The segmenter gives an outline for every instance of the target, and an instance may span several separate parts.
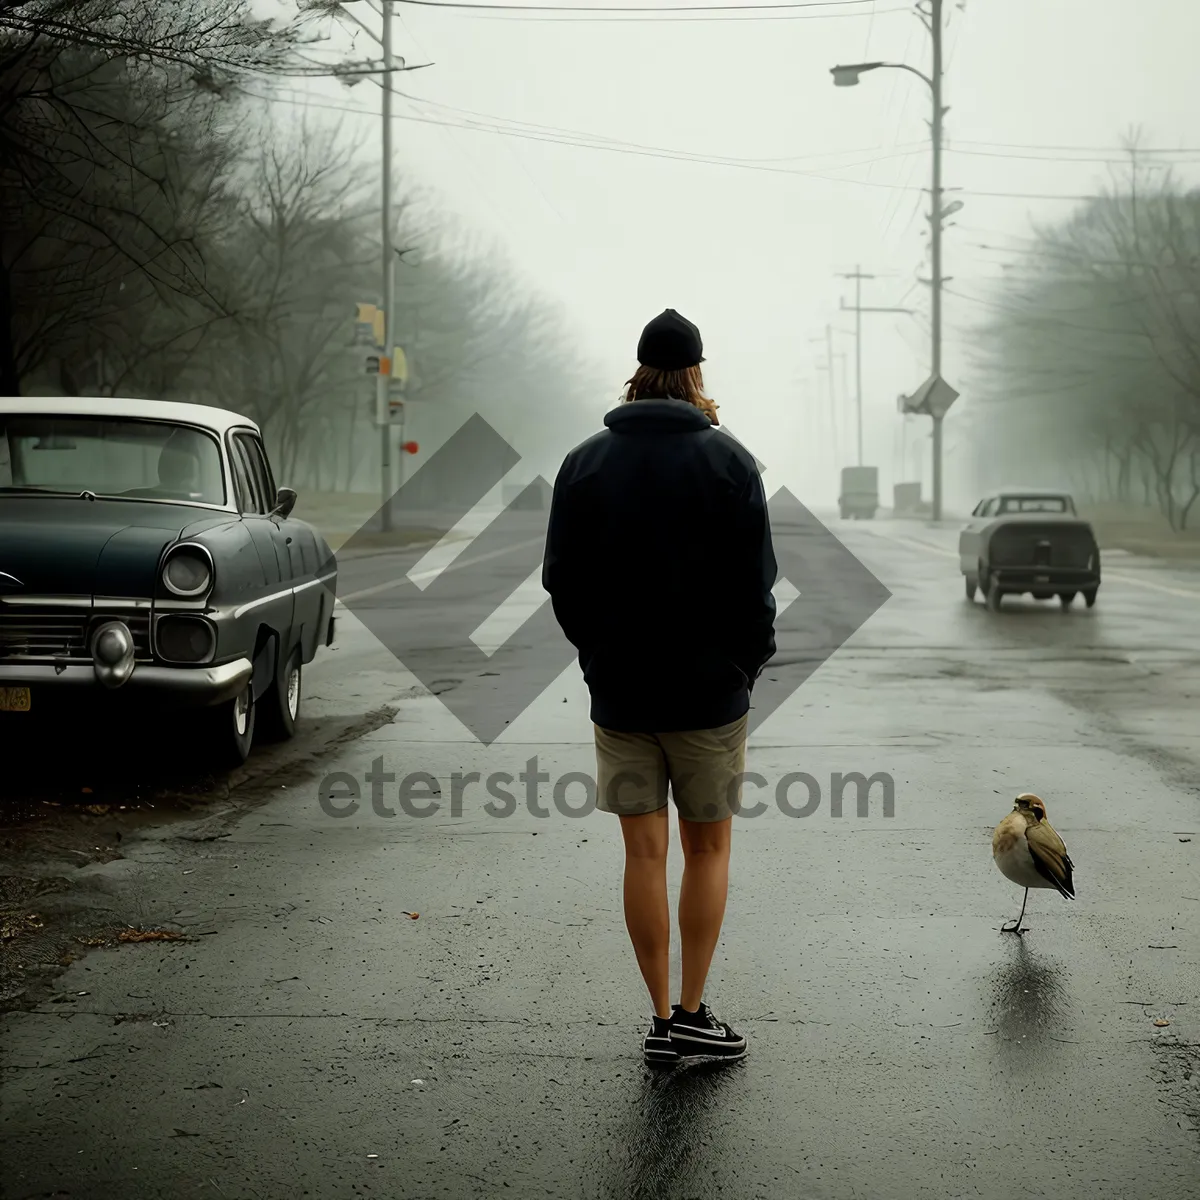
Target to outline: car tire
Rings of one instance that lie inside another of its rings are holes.
[[[1059,592],[1059,598],[1064,611],[1070,608],[1077,595],[1075,591]]]
[[[1086,605],[1089,609],[1095,606],[1097,595],[1097,589],[1093,588],[1089,589],[1086,589],[1083,593]]]
[[[965,591],[966,599],[970,602],[974,601],[978,588],[978,583],[973,577],[969,575],[965,577]]]
[[[302,666],[300,652],[298,647],[286,661],[268,690],[260,700],[259,729],[263,737],[271,741],[284,741],[294,736],[300,707],[302,691]]]
[[[986,590],[986,605],[989,611],[994,612],[998,612],[1001,610],[1003,595],[998,582],[995,578],[990,578]]]
[[[234,769],[245,763],[253,744],[257,712],[253,697],[252,686],[249,682],[238,696],[213,707],[205,712],[205,734],[202,744],[207,763],[222,769]]]

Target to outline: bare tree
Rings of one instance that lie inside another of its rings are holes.
[[[1127,177],[1101,198],[1088,202],[1063,222],[1036,230],[1033,249],[999,293],[982,332],[978,362],[991,419],[985,430],[1009,456],[1082,473],[1087,491],[1099,499],[1132,500],[1135,475],[1145,479],[1159,509],[1174,528],[1184,528],[1198,495],[1195,479],[1200,473],[1200,193],[1181,189],[1170,176],[1150,180],[1138,167],[1135,157]]]

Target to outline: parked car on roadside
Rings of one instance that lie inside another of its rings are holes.
[[[103,398],[0,398],[0,714],[16,728],[26,714],[65,702],[191,712],[186,737],[214,767],[244,762],[256,733],[282,739],[293,735],[300,706],[303,668],[333,639],[337,568],[332,550],[317,531],[292,515],[297,493],[276,485],[257,424],[235,413],[203,405]],[[20,744],[5,738],[11,754]]]
[[[959,558],[968,600],[974,600],[977,591],[982,591],[990,611],[999,611],[1004,595],[1030,594],[1039,601],[1057,596],[1065,610],[1081,593],[1088,608],[1094,606],[1101,580],[1100,553],[1092,525],[1079,516],[1071,494],[1054,490],[1008,489],[981,499],[959,536]]]

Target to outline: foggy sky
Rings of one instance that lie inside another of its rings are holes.
[[[398,120],[395,135],[399,169],[440,192],[447,208],[497,243],[530,283],[564,304],[579,338],[581,370],[597,369],[596,426],[630,372],[640,326],[663,308],[675,307],[700,325],[706,344],[706,376],[726,422],[803,499],[826,504],[835,494],[836,466],[854,462],[854,317],[838,308],[853,286],[836,275],[860,267],[881,278],[864,284],[863,304],[914,306],[920,316],[864,315],[865,461],[879,465],[885,495],[899,475],[898,393],[914,389],[929,372],[928,289],[914,280],[928,274],[927,196],[929,90],[903,71],[875,71],[855,89],[834,89],[828,69],[839,62],[889,59],[929,70],[929,40],[907,0],[878,0],[871,6],[753,14],[764,19],[566,20],[529,12],[506,17],[396,4],[396,50],[409,62],[437,65],[397,77],[402,92],[457,109],[703,156],[755,160],[770,171],[664,160]],[[970,380],[964,354],[1002,257],[979,244],[1022,246],[1031,224],[1070,212],[1066,201],[985,196],[981,192],[1093,194],[1119,169],[1124,135],[1140,124],[1146,147],[1200,147],[1194,46],[1200,42],[1200,4],[1179,0],[968,0],[948,7],[944,185],[965,204],[944,240],[948,287],[975,299],[945,296],[944,373],[964,394],[946,426],[948,501],[973,489],[953,468],[957,426],[970,419]],[[284,99],[310,99],[312,118],[339,119],[319,103],[378,110],[379,88],[300,80]],[[829,321],[848,369],[834,452],[822,337]],[[907,478],[927,455],[927,419],[910,420]],[[397,113],[458,122],[462,115],[398,99]],[[1194,179],[1200,154],[1174,156],[1180,176]],[[364,114],[365,154],[377,153],[377,121]],[[375,25],[369,5],[357,0],[352,10]],[[360,57],[374,50],[360,35]]]

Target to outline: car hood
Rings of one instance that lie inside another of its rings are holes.
[[[0,496],[0,595],[147,597],[153,593],[155,571],[163,549],[183,534],[229,520],[231,516],[189,506],[69,497]]]

